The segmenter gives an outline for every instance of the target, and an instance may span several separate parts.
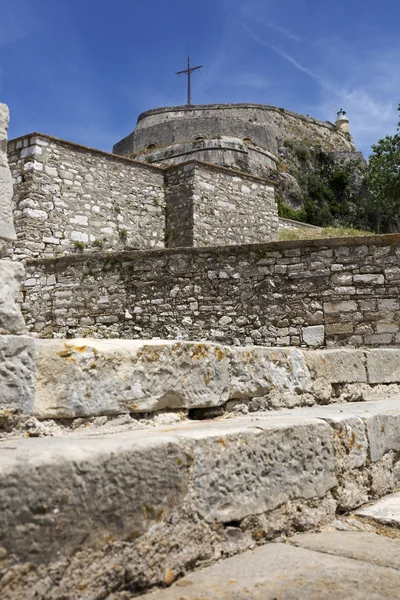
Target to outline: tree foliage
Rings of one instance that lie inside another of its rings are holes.
[[[372,148],[373,152],[370,158],[366,174],[366,180],[373,197],[373,201],[370,207],[370,212],[375,213],[371,225],[374,230],[381,233],[395,231],[400,231],[400,121],[395,134],[379,140]],[[400,104],[398,110],[400,113]]]
[[[365,228],[365,219],[361,217],[360,204],[360,196],[364,194],[362,174],[366,164],[357,159],[341,158],[336,156],[320,147],[314,147],[302,142],[288,140],[284,144],[287,150],[297,161],[297,168],[293,161],[289,161],[291,174],[296,178],[303,195],[302,205],[299,210],[295,210],[282,202],[278,202],[278,209],[280,216],[302,221],[319,226],[327,227],[331,225],[340,226]]]

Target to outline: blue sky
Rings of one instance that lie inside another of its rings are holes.
[[[204,64],[204,70],[193,76],[193,103],[250,102],[278,105],[325,120],[334,120],[336,111],[342,106],[349,113],[351,130],[359,148],[368,156],[371,144],[387,133],[394,133],[397,121],[397,106],[400,100],[400,3],[395,0],[346,0],[173,0],[0,0],[0,100],[9,104],[12,116],[10,139],[36,130],[105,150],[111,150],[113,144],[133,130],[139,113],[149,108],[186,103],[185,80],[173,74],[185,66],[188,47],[194,64]]]

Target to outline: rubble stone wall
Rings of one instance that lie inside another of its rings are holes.
[[[167,247],[192,246],[198,247],[233,244],[247,244],[275,240],[278,236],[278,214],[273,185],[264,179],[203,163],[194,162],[178,166],[166,171],[167,197]]]
[[[400,346],[400,235],[387,235],[347,239],[286,242],[228,247],[161,250],[63,257],[58,259],[27,262],[28,279],[25,283],[23,309],[30,332],[41,337],[81,336],[209,340],[232,344],[329,346]]]
[[[273,185],[265,179],[214,165],[198,162],[185,163],[165,169],[109,154],[39,134],[32,135],[9,142],[9,155],[14,181],[14,215],[18,238],[14,246],[14,259],[36,258],[97,251],[164,248],[166,240],[170,247],[216,245],[260,242],[275,239],[278,231],[278,220]]]
[[[151,248],[164,246],[164,173],[161,169],[39,134],[34,134],[9,142],[8,148],[10,165],[14,180],[14,216],[18,239],[13,250],[18,258],[48,256],[100,249]]]

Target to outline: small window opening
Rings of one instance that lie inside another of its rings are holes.
[[[243,139],[243,142],[247,144],[253,144],[253,143],[252,139],[251,139],[247,137]]]
[[[204,136],[198,136],[194,138],[195,143],[196,142],[199,141],[203,141],[207,138]]]
[[[154,143],[149,144],[146,148],[146,150],[151,151],[157,149],[157,145]]]

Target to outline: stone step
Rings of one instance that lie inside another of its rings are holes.
[[[367,505],[356,511],[357,516],[366,517],[382,523],[392,525],[400,529],[400,493],[394,493],[396,494],[389,495],[371,504]]]
[[[142,595],[140,600],[235,600],[241,599],[250,600],[336,600],[340,598],[356,600],[395,600],[399,599],[400,573],[400,540],[395,540],[371,533],[343,532],[336,532],[295,536],[287,544],[274,543],[226,560],[215,565],[191,574],[175,583],[171,588]]]
[[[217,344],[175,341],[98,340],[86,338],[70,340],[37,340],[37,372],[36,395],[31,395],[31,404],[21,398],[22,407],[42,419],[57,419],[152,412],[166,409],[185,410],[224,406],[230,401],[241,399],[250,410],[261,406],[266,409],[273,409],[339,402],[383,399],[400,394],[400,349],[360,349],[308,350],[297,348],[232,347]]]
[[[71,599],[108,597],[99,593],[99,584],[110,590],[127,589],[135,591],[165,582],[208,562],[243,551],[279,536],[313,528],[334,518],[336,512],[350,510],[396,489],[400,446],[400,399],[273,411],[238,418],[183,422],[169,426],[120,434],[83,437],[6,439],[0,442],[0,556],[8,556],[0,564],[9,573],[5,590],[20,590],[27,586],[45,597],[58,598],[52,588],[62,586],[64,597]],[[85,595],[77,595],[78,586],[85,586]],[[36,564],[28,569],[20,563]],[[7,598],[20,597],[13,591]],[[52,592],[42,590],[46,584]]]

